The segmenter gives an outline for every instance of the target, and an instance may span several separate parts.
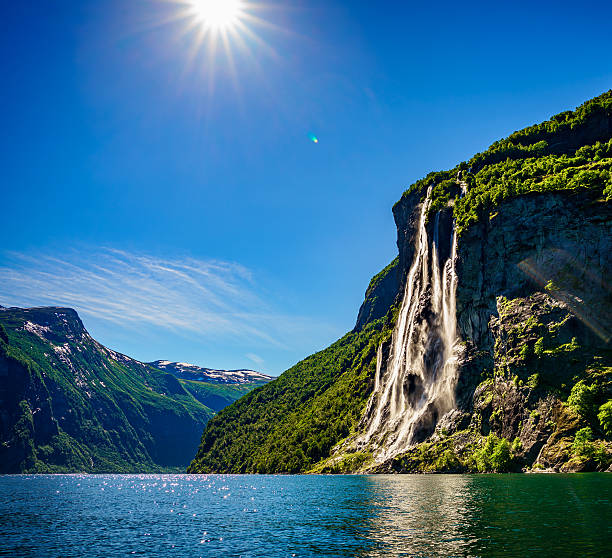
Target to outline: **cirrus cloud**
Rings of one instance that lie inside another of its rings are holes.
[[[286,314],[274,307],[273,301],[267,300],[250,270],[235,262],[191,258],[165,258],[109,248],[71,250],[58,255],[10,252],[4,253],[0,267],[0,303],[5,305],[28,306],[52,305],[74,307],[85,319],[90,318],[123,327],[137,328],[145,326],[169,330],[180,335],[210,339],[231,338],[278,348],[291,348],[295,340],[314,331],[326,331],[333,336],[332,328],[311,318]],[[258,362],[255,354],[248,354],[249,359]]]

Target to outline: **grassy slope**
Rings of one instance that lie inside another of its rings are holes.
[[[82,338],[77,331],[82,327],[76,315],[67,314],[67,323],[44,333],[45,339],[23,328],[25,321],[54,323],[56,309],[42,308],[33,312],[14,310],[0,312],[0,358],[6,362],[14,373],[0,384],[5,410],[13,416],[2,427],[0,470],[46,472],[94,471],[99,472],[138,472],[174,469],[182,471],[193,455],[205,423],[219,410],[235,401],[260,384],[230,385],[177,379],[172,375],[104,348],[88,336]],[[8,457],[16,444],[23,449],[17,463]],[[46,423],[40,420],[41,399],[48,410]],[[68,353],[57,352],[54,347],[68,348]]]
[[[386,318],[368,325],[361,334],[350,333],[328,348],[306,359],[287,371],[277,380],[257,390],[226,409],[211,421],[204,433],[200,449],[190,468],[194,472],[294,472],[310,470],[328,456],[330,448],[357,426],[370,390],[377,346],[383,335],[389,335],[394,321],[390,312]],[[612,199],[612,91],[586,102],[575,110],[556,115],[544,123],[527,128],[493,144],[489,149],[447,171],[431,173],[411,186],[403,196],[418,190],[423,197],[429,186],[433,189],[432,212],[453,204],[459,231],[478,221],[491,208],[505,199],[534,192],[587,189],[600,193],[603,198]],[[431,470],[452,470],[457,462],[441,449],[427,463]],[[459,190],[459,179],[466,182],[470,189],[464,198],[456,200]],[[496,441],[492,439],[483,451],[494,452]],[[374,282],[381,281],[378,274]]]

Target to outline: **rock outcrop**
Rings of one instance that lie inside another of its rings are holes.
[[[391,263],[375,276],[371,280],[365,294],[365,298],[359,310],[355,328],[356,331],[362,330],[367,324],[375,321],[385,316],[397,297],[399,292],[400,280],[400,261],[397,257]]]

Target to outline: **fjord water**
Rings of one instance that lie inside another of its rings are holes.
[[[151,557],[287,557],[322,556],[326,557],[441,556],[606,556],[612,539],[611,474],[584,474],[580,475],[541,475],[331,476],[107,475],[0,476],[0,555],[20,557],[97,557],[141,555]]]

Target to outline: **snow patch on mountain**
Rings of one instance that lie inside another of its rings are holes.
[[[172,374],[177,377],[183,379],[225,384],[239,384],[260,383],[267,382],[273,379],[272,377],[257,371],[246,369],[227,370],[211,369],[197,366],[189,363],[179,362],[172,362],[165,360],[159,360],[148,363],[152,366]]]

